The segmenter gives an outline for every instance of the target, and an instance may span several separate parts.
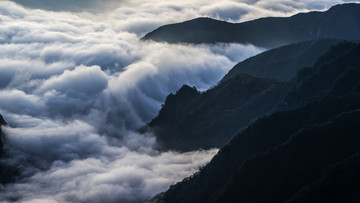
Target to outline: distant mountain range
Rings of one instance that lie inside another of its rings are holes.
[[[324,12],[316,12],[302,13],[289,17],[272,17],[262,18],[242,23],[230,23],[207,18],[199,18],[180,23],[163,26],[145,35],[142,39],[145,40],[164,41],[170,43],[193,43],[197,44],[202,43],[233,42],[245,44],[251,44],[262,47],[273,48],[292,43],[319,38],[332,38],[352,40],[360,40],[360,4],[352,4],[344,4],[335,6]]]
[[[198,173],[173,186],[166,192],[157,197],[157,202],[241,202],[248,203],[289,202],[356,202],[360,201],[360,94],[360,44],[344,42],[330,48],[328,52],[321,56],[313,66],[301,70],[291,82],[290,90],[280,106],[285,109],[259,119],[237,135],[227,146],[223,147],[213,160]]]

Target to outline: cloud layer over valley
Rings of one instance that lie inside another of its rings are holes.
[[[209,161],[216,153],[218,149],[185,153],[169,152],[160,152],[155,149],[156,140],[152,134],[140,134],[136,131],[156,116],[167,95],[177,90],[184,84],[194,86],[203,91],[216,84],[234,64],[265,50],[251,45],[231,44],[199,45],[172,45],[164,43],[143,42],[138,39],[145,33],[161,25],[201,16],[206,16],[235,21],[270,15],[288,15],[296,12],[314,8],[326,8],[341,1],[305,1],[298,3],[289,0],[279,1],[279,7],[274,7],[267,0],[241,2],[233,1],[189,1],[124,1],[106,0],[101,5],[96,1],[78,1],[73,6],[72,1],[51,1],[33,0],[27,9],[13,2],[24,3],[29,1],[16,0],[12,1],[0,1],[0,112],[10,126],[2,127],[6,135],[5,147],[10,155],[0,163],[19,168],[21,180],[13,184],[2,185],[0,192],[0,201],[49,202],[123,202],[144,201],[165,190],[172,184],[192,174]],[[33,9],[35,6],[47,10]],[[93,14],[88,11],[98,10]]]
[[[240,22],[268,16],[288,16],[300,12],[306,12],[310,10],[324,10],[336,4],[351,2],[357,2],[350,0],[304,0],[300,1],[290,0],[223,0],[173,0],[169,1],[149,0],[145,1],[137,0],[105,0],[101,1],[93,0],[78,0],[74,1],[70,0],[33,0],[29,1],[25,0],[10,0],[32,8],[40,8],[49,10],[78,12],[78,14],[86,12],[91,13],[95,13],[97,17],[101,16],[104,18],[115,20],[113,23],[113,29],[141,33],[147,32],[161,25],[183,21],[202,16],[235,22]]]

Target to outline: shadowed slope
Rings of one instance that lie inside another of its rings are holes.
[[[239,63],[235,66],[226,74],[222,80],[222,82],[230,79],[239,74],[245,73],[257,77],[267,78],[271,78],[284,81],[292,79],[296,74],[299,70],[307,66],[312,66],[316,62],[317,58],[323,54],[328,50],[330,46],[338,43],[342,40],[332,39],[317,39],[319,40],[314,40],[302,42],[285,46],[267,51],[255,56],[245,60]]]
[[[150,122],[150,126],[154,131],[160,144],[163,149],[173,149],[183,151],[194,150],[201,148],[221,147],[228,143],[232,137],[258,117],[272,112],[283,100],[286,93],[292,85],[292,82],[281,82],[270,78],[287,71],[294,73],[306,64],[312,65],[315,61],[315,59],[304,62],[301,60],[320,56],[333,44],[341,40],[337,40],[325,39],[323,40],[314,40],[286,46],[271,50],[240,63],[232,69],[220,84],[205,92],[199,93],[196,89],[185,86],[180,89],[175,95],[168,96],[162,109],[160,110],[159,115]],[[265,74],[269,78],[259,78],[247,74],[253,74],[257,76]],[[264,65],[259,68],[256,67],[260,64]],[[268,74],[274,69],[274,74]],[[283,62],[277,63],[278,60]]]
[[[358,178],[358,172],[354,170],[355,164],[359,162],[357,154],[360,150],[360,57],[360,45],[348,43],[343,43],[333,47],[319,59],[314,67],[298,74],[297,78],[292,82],[298,84],[292,94],[286,101],[294,100],[304,97],[300,105],[292,110],[280,111],[268,116],[259,119],[234,138],[229,145],[223,147],[210,163],[197,174],[171,187],[166,193],[162,194],[161,201],[166,202],[282,202],[291,201],[298,202],[312,198],[318,200],[312,202],[357,202],[359,185],[349,181],[348,177]],[[334,194],[314,193],[314,191],[331,191],[341,186],[329,182],[329,176],[336,177],[350,188],[339,195]],[[339,165],[341,171],[348,171],[352,174],[328,172],[323,175],[327,168],[342,162],[346,163],[349,159],[353,164]],[[316,85],[312,82],[322,78]],[[299,97],[293,97],[297,93]],[[335,195],[336,199],[332,199]]]
[[[234,135],[256,118],[272,111],[283,99],[287,91],[286,86],[281,82],[274,80],[257,78],[247,75],[242,74],[235,77],[230,80],[220,84],[214,88],[200,94],[194,89],[184,85],[175,95],[168,96],[163,107],[156,118],[152,120],[149,124],[155,132],[158,141],[163,149],[173,149],[183,151],[196,150],[202,147],[206,149],[216,147],[220,147],[228,143]],[[186,93],[191,91],[194,93]]]

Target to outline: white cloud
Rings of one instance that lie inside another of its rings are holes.
[[[88,124],[78,120],[71,121],[70,123],[65,123],[48,120],[43,120],[35,126],[24,128],[3,128],[7,135],[7,140],[9,145],[27,154],[46,161],[63,160],[68,160],[78,159],[87,155],[100,153],[106,145],[105,139],[94,133],[96,133],[94,128]]]
[[[226,44],[196,46],[141,42],[138,34],[117,30],[113,20],[103,21],[90,20],[67,12],[31,11],[6,1],[0,1],[0,17],[1,21],[0,66],[0,113],[4,115],[11,127],[4,127],[7,137],[6,147],[11,156],[4,162],[19,169],[24,182],[7,185],[0,194],[1,201],[17,198],[21,201],[96,202],[109,202],[145,200],[166,189],[171,184],[193,173],[212,158],[216,150],[194,152],[190,153],[159,152],[153,149],[156,144],[155,138],[150,134],[140,134],[135,131],[156,116],[165,98],[170,92],[174,92],[184,84],[195,85],[201,89],[206,89],[215,84],[237,61],[263,51],[250,45]],[[165,10],[170,6],[163,4]]]
[[[107,87],[108,80],[107,75],[103,72],[99,66],[86,67],[82,65],[77,67],[73,70],[66,70],[62,75],[58,76],[54,76],[44,82],[41,86],[37,91],[44,93],[45,92],[53,90],[62,92],[70,96],[80,97],[85,96],[83,97],[91,96],[100,92]]]
[[[194,85],[203,90],[215,85],[234,64],[263,50],[251,45],[229,44],[203,45],[172,45],[164,43],[140,42],[139,37],[160,25],[182,21],[201,16],[207,16],[234,21],[240,21],[262,16],[279,15],[283,16],[310,9],[314,6],[318,8],[326,8],[340,1],[305,1],[301,3],[289,0],[278,1],[275,7],[266,0],[252,1],[203,1],[181,0],[163,1],[153,0],[144,2],[139,0],[129,1],[77,1],[69,7],[69,1],[51,1],[33,0],[33,7],[39,6],[53,10],[64,10],[59,12],[26,9],[10,1],[0,1],[0,112],[11,126],[3,129],[7,135],[6,147],[12,157],[4,161],[19,168],[24,179],[18,183],[7,185],[0,193],[0,200],[5,201],[12,198],[25,202],[100,202],[143,201],[164,190],[171,184],[193,173],[201,166],[207,163],[217,150],[201,151],[187,153],[159,152],[154,149],[157,140],[150,134],[140,134],[135,131],[156,116],[165,98],[170,92],[174,92],[184,84]],[[99,10],[94,14],[89,11]],[[23,3],[27,1],[17,0]]]
[[[201,166],[207,163],[218,150],[214,150],[191,152],[182,154],[171,152],[159,153],[155,151],[143,153],[129,150],[124,147],[112,147],[107,145],[101,137],[95,135],[83,134],[75,131],[86,131],[90,126],[85,127],[78,121],[68,126],[74,130],[73,134],[68,135],[62,134],[67,129],[62,129],[54,128],[52,132],[33,131],[34,135],[30,136],[28,131],[26,135],[19,135],[23,129],[13,129],[7,128],[6,132],[14,135],[9,142],[23,152],[43,159],[53,159],[58,161],[53,161],[47,170],[39,171],[24,183],[13,184],[5,188],[4,192],[0,194],[0,199],[17,198],[24,200],[39,199],[49,199],[61,202],[129,202],[142,201],[149,200],[153,195],[165,190],[170,185],[195,172]],[[74,157],[72,156],[81,154],[84,156],[89,153],[94,153],[88,158]],[[62,157],[51,156],[60,153]],[[51,150],[51,148],[55,148],[62,151]],[[40,163],[32,163],[37,167]],[[22,140],[24,143],[17,143]],[[54,125],[52,123],[44,125]],[[22,136],[22,138],[16,137],[14,136]],[[67,160],[73,160],[68,163]]]
[[[32,114],[36,112],[40,112],[45,108],[46,108],[43,102],[40,98],[35,95],[28,95],[23,92],[19,90],[2,90],[4,91],[0,91],[0,99],[1,97],[0,104],[1,108],[18,114]]]
[[[198,17],[208,17],[235,22],[240,22],[268,16],[289,16],[299,12],[305,12],[316,9],[321,10],[327,9],[336,4],[351,2],[358,2],[360,1],[338,0],[319,0],[321,1],[309,0],[298,1],[292,0],[278,0],[274,1],[266,0],[216,0],[175,0],[167,1],[151,0],[147,1],[135,0],[108,0],[99,2],[94,0],[83,0],[74,2],[69,0],[61,1],[37,0],[32,0],[33,5],[27,5],[24,0],[11,0],[20,3],[26,6],[56,10],[75,12],[79,15],[96,19],[105,20],[113,25],[113,30],[120,31],[126,31],[136,33],[141,36],[161,25],[183,21]],[[63,35],[62,40],[69,39],[67,35]],[[23,10],[17,9],[19,12],[14,12],[13,16],[19,13]]]

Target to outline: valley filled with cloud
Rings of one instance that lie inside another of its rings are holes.
[[[12,1],[0,1],[0,113],[10,125],[2,128],[5,134],[5,147],[9,154],[6,159],[1,160],[1,164],[18,168],[20,172],[18,181],[0,187],[0,201],[47,202],[125,202],[145,201],[165,190],[171,185],[191,175],[211,160],[219,149],[205,150],[183,153],[170,151],[166,152],[158,151],[155,137],[150,133],[141,134],[137,131],[157,115],[168,94],[176,92],[183,84],[194,86],[203,91],[213,86],[238,62],[266,50],[249,44],[245,45],[232,43],[228,44],[197,45],[160,43],[140,40],[143,35],[164,24],[178,22],[202,16],[235,22],[239,22],[266,16],[286,16],[313,9],[326,9],[333,5],[345,2],[340,0],[328,1],[298,1],[282,0],[275,3],[266,0],[252,1],[169,1],[117,1],[113,0],[101,1],[54,1],[37,0],[29,1],[16,0]]]

